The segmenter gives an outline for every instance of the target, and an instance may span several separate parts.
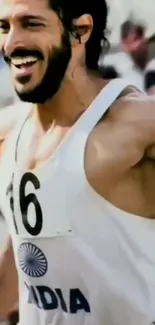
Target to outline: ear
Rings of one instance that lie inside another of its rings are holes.
[[[73,31],[72,33],[75,39],[78,39],[79,42],[83,44],[85,44],[87,42],[91,35],[93,28],[93,21],[92,16],[88,14],[85,14],[81,16],[73,21]]]

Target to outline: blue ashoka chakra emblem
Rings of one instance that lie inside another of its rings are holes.
[[[19,247],[18,254],[19,264],[23,272],[27,275],[31,277],[36,277],[36,278],[44,276],[46,274],[48,266],[47,260],[44,254],[38,247],[31,243],[22,243]]]

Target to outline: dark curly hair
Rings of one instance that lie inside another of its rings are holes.
[[[92,69],[94,70],[98,69],[98,61],[101,50],[102,44],[102,40],[106,46],[107,42],[105,35],[105,32],[107,21],[108,8],[105,0],[48,0],[50,6],[59,16],[65,28],[70,32],[74,32],[73,20],[79,17],[84,14],[89,14],[92,16],[94,25],[92,33],[86,45],[86,65],[88,69]]]

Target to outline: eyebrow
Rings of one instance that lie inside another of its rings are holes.
[[[31,19],[35,20],[39,20],[45,22],[46,21],[42,16],[36,15],[38,16],[34,15],[25,15],[17,17],[21,20],[31,20]],[[0,22],[5,22],[3,21],[7,20],[7,17],[2,17],[4,18],[0,18]]]
[[[31,19],[33,19],[45,21],[45,19],[41,16],[37,15],[39,16],[31,15],[26,15],[20,18],[23,19],[28,19],[26,20]]]

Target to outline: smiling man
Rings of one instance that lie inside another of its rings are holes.
[[[0,199],[2,212],[8,223],[12,240],[19,280],[19,303],[20,325],[82,325],[86,324],[105,325],[149,325],[155,321],[155,274],[154,270],[155,260],[155,173],[154,168],[155,148],[155,102],[121,80],[105,81],[100,78],[97,65],[106,26],[107,8],[104,0],[91,1],[87,0],[0,0],[0,36],[3,54],[13,76],[15,89],[20,99],[29,104],[20,103],[21,117],[17,126],[1,136]],[[2,272],[0,286],[0,304],[1,310],[8,294],[9,273]],[[0,123],[0,135],[3,127]]]

